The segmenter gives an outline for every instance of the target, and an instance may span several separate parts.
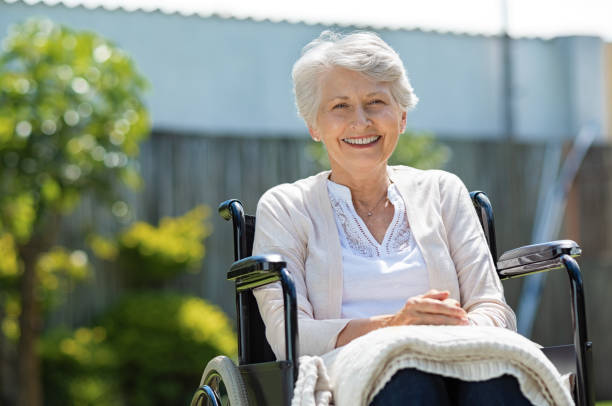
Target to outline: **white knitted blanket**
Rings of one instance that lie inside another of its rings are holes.
[[[517,378],[522,392],[534,405],[574,405],[564,379],[552,364],[533,342],[509,330],[497,327],[453,326],[403,326],[378,329],[320,357],[300,356],[299,374],[294,391],[292,406],[354,406],[367,405],[399,369],[416,368],[423,371],[470,381],[486,380],[508,374]]]

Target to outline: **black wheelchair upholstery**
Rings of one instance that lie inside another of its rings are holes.
[[[217,357],[210,362],[192,399],[191,405],[275,406],[290,405],[298,368],[298,346],[297,311],[295,288],[282,257],[275,255],[251,256],[255,224],[255,217],[244,214],[241,202],[233,198],[220,204],[219,213],[226,220],[232,220],[234,235],[234,261],[228,273],[228,279],[235,281],[236,292],[238,349],[238,366],[226,357]],[[594,405],[591,375],[591,344],[587,339],[587,330],[583,288],[580,270],[574,258],[580,255],[581,249],[574,241],[564,240],[521,247],[497,256],[493,211],[490,201],[483,192],[477,191],[470,194],[483,229],[500,279],[520,277],[533,273],[558,269],[566,269],[570,280],[572,322],[574,337],[574,344],[543,348],[542,350],[562,374],[570,372],[575,377],[573,394],[577,405]],[[280,281],[284,294],[286,354],[285,360],[277,361],[265,337],[265,328],[252,292],[253,288]]]

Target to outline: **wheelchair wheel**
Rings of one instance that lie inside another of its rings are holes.
[[[231,359],[225,356],[217,356],[208,363],[203,373],[199,388],[192,400],[191,406],[248,406],[248,402],[245,388],[238,369]]]

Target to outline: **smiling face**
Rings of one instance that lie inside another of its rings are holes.
[[[399,135],[404,131],[406,123],[406,112],[402,110],[392,95],[389,83],[377,81],[361,73],[335,66],[320,77],[320,102],[315,123],[309,129],[313,139],[322,141],[325,145],[328,153],[333,176],[337,178],[346,176],[353,177],[368,176],[371,172],[384,170],[388,160],[396,146]]]

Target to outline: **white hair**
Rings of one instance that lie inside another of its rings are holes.
[[[340,67],[362,73],[378,81],[390,83],[390,88],[392,95],[403,111],[407,111],[414,107],[418,100],[408,79],[402,62],[398,54],[376,34],[372,32],[359,31],[344,35],[327,30],[322,32],[318,38],[312,41],[303,48],[302,55],[293,66],[292,74],[296,104],[299,115],[303,118],[307,125],[314,125],[320,100],[320,91],[319,86],[321,74],[334,67]]]

